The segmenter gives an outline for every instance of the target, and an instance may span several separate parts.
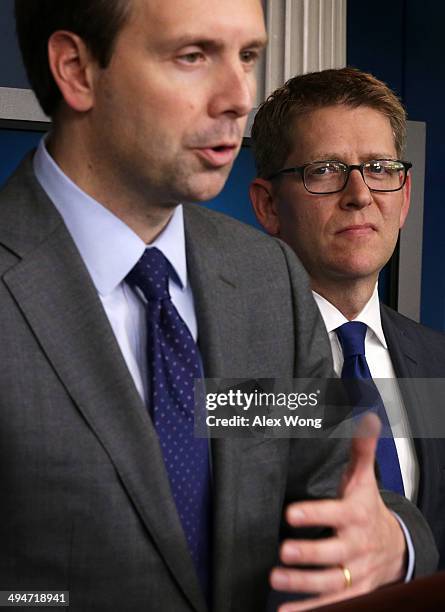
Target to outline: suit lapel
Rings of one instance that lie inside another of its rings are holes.
[[[425,387],[418,389],[416,383],[417,378],[428,377],[422,369],[422,358],[419,356],[415,339],[411,337],[407,329],[399,324],[397,313],[393,313],[390,309],[382,305],[381,310],[382,324],[394,370],[397,378],[403,379],[401,390],[406,411],[413,431],[418,432],[427,432],[429,428],[423,417],[423,407],[428,400],[424,395]],[[440,482],[440,467],[434,456],[434,446],[428,438],[420,437],[413,438],[419,466],[419,486],[417,500],[417,504],[423,512],[427,514],[427,505],[433,505],[437,492],[429,483]]]
[[[218,233],[216,225],[205,223],[195,212],[192,207],[185,207],[185,217],[187,260],[197,315],[199,335],[198,342],[203,362],[205,378],[235,377],[246,370],[247,357],[245,353],[246,342],[244,343],[245,327],[240,323],[245,320],[242,310],[243,306],[239,295],[236,268],[223,255],[224,251],[218,243]],[[231,576],[233,569],[233,554],[234,526],[237,489],[236,477],[243,440],[212,439],[213,495],[213,600],[218,607],[223,601],[226,608],[230,608],[231,586]],[[239,350],[234,349],[234,342]]]
[[[400,328],[392,315],[392,311],[381,305],[381,311],[382,325],[395,373],[397,378],[404,379],[401,390],[407,412],[408,418],[414,431],[418,431],[421,424],[421,416],[419,413],[419,399],[417,392],[415,382],[411,382],[421,375],[419,371],[419,362],[417,356],[416,345],[405,329]]]
[[[213,220],[203,219],[193,207],[185,207],[184,214],[186,238],[187,262],[198,321],[199,336],[198,341],[206,377],[236,377],[248,367],[245,337],[246,310],[239,287],[239,280],[236,273],[237,265],[224,250],[223,245],[219,244],[220,240],[217,226]]]
[[[194,207],[185,207],[185,217],[187,257],[190,280],[193,290],[198,321],[199,346],[203,361],[205,377],[231,379],[255,377],[258,373],[249,351],[247,335],[248,307],[242,285],[242,280],[237,276],[238,264],[232,253],[226,250],[218,232],[218,227],[213,219],[203,218],[204,213]],[[241,499],[239,492],[239,473],[243,458],[250,449],[257,448],[261,441],[256,436],[240,439],[212,439],[213,478],[214,482],[213,511],[214,522],[213,533],[214,554],[213,593],[215,610],[225,610],[230,608],[234,581],[231,576],[238,569],[233,565],[237,555],[234,535],[236,511],[251,506],[252,499]],[[269,444],[265,444],[264,456],[268,456]],[[252,472],[252,480],[263,476]]]
[[[27,177],[31,190],[14,194],[16,222],[8,227],[20,227],[13,237],[0,235],[0,241],[19,255],[22,259],[4,275],[3,279],[49,361],[75,404],[107,452],[127,492],[157,547],[185,595],[198,612],[205,610],[205,605],[173,501],[157,437],[147,412],[137,392],[94,287],[72,240],[54,208],[40,189],[28,168]],[[39,216],[30,221],[30,210],[39,210]],[[33,220],[40,225],[33,232]],[[14,216],[9,208],[6,215]]]
[[[419,365],[415,343],[411,338],[405,329],[400,328],[397,324],[388,308],[381,305],[381,314],[383,331],[387,340],[389,352],[398,378],[414,378],[419,376],[418,365]]]

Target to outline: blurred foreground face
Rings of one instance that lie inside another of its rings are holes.
[[[305,190],[301,175],[283,175],[274,182],[273,195],[274,217],[270,216],[268,231],[278,235],[296,251],[310,275],[314,289],[321,288],[332,281],[366,279],[372,282],[376,281],[378,273],[391,256],[397,240],[399,228],[403,225],[408,211],[410,182],[409,178],[402,190],[391,193],[376,193],[369,190],[358,170],[353,170],[343,191],[327,195],[314,195]],[[313,161],[336,160],[349,165],[379,159],[397,159],[393,135],[389,119],[379,112],[367,106],[353,108],[343,105],[320,108],[296,120],[293,132],[293,150],[283,167],[297,167]]]
[[[95,98],[91,121],[97,155],[124,184],[160,204],[170,205],[179,201],[205,200],[215,196],[222,188],[240,147],[247,117],[255,97],[255,64],[266,38],[261,0],[134,0],[130,19],[119,35],[110,65],[95,75]]]

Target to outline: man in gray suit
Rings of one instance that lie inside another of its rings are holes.
[[[330,571],[275,570],[274,584],[290,591],[318,591],[343,597],[356,592],[347,566],[355,554],[369,567],[369,588],[403,578],[407,571],[407,541],[397,520],[381,501],[372,472],[374,439],[355,441],[352,470],[339,501],[301,501],[335,496],[348,451],[342,443],[258,439],[218,440],[202,445],[192,434],[188,382],[200,368],[207,377],[323,377],[331,375],[327,339],[314,306],[301,265],[286,246],[222,216],[182,202],[207,200],[221,189],[237,154],[255,91],[254,65],[266,38],[260,0],[109,0],[15,1],[19,38],[31,83],[45,111],[54,118],[51,134],[14,174],[0,195],[1,340],[4,359],[0,377],[1,409],[1,518],[0,577],[2,590],[70,590],[72,610],[245,611],[263,609],[268,595],[268,575],[279,558],[278,543],[285,507],[291,526],[322,525],[338,527],[337,534],[320,545],[331,547]],[[391,507],[409,529],[416,552],[416,572],[433,571],[436,559],[430,533],[413,507],[398,496],[390,496]]]

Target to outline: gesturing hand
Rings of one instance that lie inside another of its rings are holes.
[[[322,526],[331,527],[334,532],[332,537],[319,540],[285,540],[281,545],[280,560],[286,567],[273,568],[270,578],[271,586],[278,591],[314,593],[318,595],[304,601],[282,604],[278,612],[299,612],[366,593],[382,585],[402,579],[405,573],[405,556],[406,546],[404,534],[397,520],[384,504],[379,493],[374,470],[375,452],[380,430],[380,422],[376,416],[369,414],[363,418],[352,441],[350,462],[344,475],[338,499],[295,503],[289,505],[286,511],[286,519],[292,527],[305,527]],[[298,565],[316,567],[309,569],[298,569]]]

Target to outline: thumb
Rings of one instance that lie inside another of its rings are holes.
[[[360,421],[357,426],[352,439],[350,460],[343,476],[340,491],[341,496],[345,495],[352,487],[361,484],[370,480],[375,481],[375,452],[381,429],[381,423],[377,415],[368,412]]]

